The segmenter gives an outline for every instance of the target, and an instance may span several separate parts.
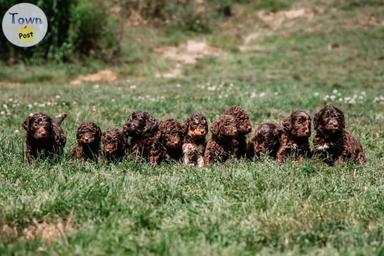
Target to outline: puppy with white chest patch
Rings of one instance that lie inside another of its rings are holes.
[[[366,160],[363,148],[360,142],[352,136],[349,132],[345,130],[345,120],[344,113],[339,109],[331,105],[328,105],[315,114],[314,121],[314,127],[316,131],[316,135],[314,139],[314,154],[326,163],[332,165],[337,161],[345,161],[349,159],[355,162],[361,163]]]

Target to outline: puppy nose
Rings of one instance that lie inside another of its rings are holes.
[[[197,129],[196,132],[197,135],[200,136],[204,135],[204,129]]]
[[[174,138],[173,143],[175,145],[179,145],[180,143],[180,138]]]
[[[90,143],[91,139],[89,136],[85,136],[84,139],[84,141],[88,143],[89,141]]]
[[[333,120],[332,121],[331,119],[330,124],[333,128],[337,128],[338,126],[338,125],[337,121]]]

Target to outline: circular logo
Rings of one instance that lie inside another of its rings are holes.
[[[28,47],[33,46],[37,44],[43,39],[46,34],[48,27],[47,17],[41,9],[35,5],[28,3],[21,3],[15,5],[8,9],[4,15],[2,22],[2,29],[5,36],[11,43],[17,46],[22,47]]]

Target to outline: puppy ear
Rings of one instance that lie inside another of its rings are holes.
[[[345,128],[345,117],[343,112],[339,109],[335,107],[334,107],[337,113],[337,117],[340,121],[343,129]]]
[[[283,129],[286,131],[291,131],[292,129],[292,123],[291,116],[287,116],[289,117],[284,118],[282,122]]]
[[[128,123],[125,123],[123,126],[122,132],[126,138],[127,137],[129,136],[129,128]]]
[[[28,116],[23,123],[23,125],[22,125],[24,130],[28,131],[28,129],[30,122],[32,118],[31,116]]]
[[[102,134],[101,130],[98,126],[97,128],[97,132],[96,130],[97,134],[96,132],[98,138],[101,138]]]
[[[276,138],[280,138],[280,137],[283,133],[282,127],[281,129],[280,127],[276,129],[273,131],[273,133]]]
[[[220,122],[216,121],[212,123],[210,130],[212,134],[217,136],[218,135],[219,135]]]
[[[182,132],[185,136],[188,132],[188,131],[190,123],[190,118],[188,118],[182,125]]]
[[[314,129],[317,130],[320,124],[320,123],[319,121],[322,114],[322,112],[321,111],[317,112],[314,116],[313,121]]]
[[[151,133],[155,132],[158,128],[158,124],[156,120],[156,119],[152,118],[154,117],[149,117],[149,118],[146,123],[144,130],[146,131],[150,131]]]

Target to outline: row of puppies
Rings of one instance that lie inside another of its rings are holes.
[[[271,123],[260,124],[257,128],[254,136],[247,143],[246,136],[252,129],[249,116],[244,110],[237,106],[231,107],[212,123],[210,130],[212,135],[206,144],[205,138],[208,132],[208,121],[202,113],[194,113],[182,124],[174,119],[168,119],[158,123],[155,118],[145,111],[134,111],[129,117],[122,130],[115,128],[108,128],[103,134],[99,128],[94,122],[87,122],[80,125],[77,130],[76,137],[76,144],[72,151],[72,159],[97,160],[99,154],[103,155],[109,161],[122,159],[128,154],[138,158],[147,160],[152,164],[158,164],[165,160],[178,160],[183,159],[184,164],[202,166],[215,162],[222,162],[233,156],[240,157],[258,158],[263,155],[267,155],[281,161],[289,157],[299,159],[310,157],[314,154],[328,164],[332,165],[337,161],[344,161],[350,159],[356,162],[364,162],[365,158],[363,147],[345,128],[345,120],[343,112],[336,107],[328,105],[315,114],[314,123],[316,133],[313,153],[310,149],[309,140],[311,133],[311,118],[306,112],[296,111],[282,121],[282,127]],[[66,140],[61,124],[66,117],[65,113],[55,120],[42,113],[36,113],[25,120],[23,126],[26,131],[26,156],[29,162],[36,158],[39,153],[41,156],[62,155]]]

